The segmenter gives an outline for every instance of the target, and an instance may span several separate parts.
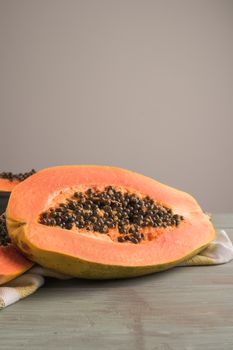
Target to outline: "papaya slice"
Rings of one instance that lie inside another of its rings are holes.
[[[20,182],[17,180],[10,181],[7,179],[0,178],[0,192],[11,192],[15,186]]]
[[[94,279],[123,278],[143,275],[167,269],[174,266],[196,254],[207,246],[215,237],[215,230],[209,218],[202,210],[195,199],[191,195],[160,183],[155,180],[137,173],[116,167],[83,165],[84,166],[61,166],[44,169],[24,181],[13,189],[8,205],[6,214],[8,231],[11,238],[25,256],[45,267],[73,276]]]
[[[26,271],[34,264],[24,257],[19,251],[11,242],[7,232],[6,226],[6,222],[4,213],[6,209],[10,194],[14,187],[36,172],[33,168],[32,170],[24,173],[14,174],[10,172],[0,172],[0,215],[0,235],[0,285],[5,283],[24,273]]]
[[[35,173],[35,169],[31,169],[33,170],[23,173],[14,174],[11,172],[1,172],[0,175],[0,214],[4,213],[6,209],[10,194],[14,187],[19,184],[19,183]]]
[[[18,276],[29,269],[33,264],[33,263],[27,260],[17,249],[11,242],[9,237],[7,233],[6,227],[5,216],[1,214],[0,219],[0,285],[5,283]]]
[[[24,173],[14,174],[11,172],[1,172],[0,175],[0,192],[11,192],[15,186],[19,184],[19,183],[35,173],[35,171],[33,168],[32,170]]]

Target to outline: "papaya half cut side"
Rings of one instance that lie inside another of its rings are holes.
[[[30,177],[13,189],[8,205],[6,214],[8,231],[12,240],[27,257],[45,267],[73,276],[94,279],[123,278],[143,275],[167,269],[174,266],[196,254],[207,246],[215,237],[215,230],[208,217],[202,210],[194,198],[189,194],[167,186],[140,174],[116,167],[100,166],[60,166],[45,169]]]
[[[0,285],[5,283],[19,276],[29,269],[33,266],[33,263],[24,257],[18,250],[14,245],[10,244],[7,246],[0,246]]]
[[[15,278],[23,273],[32,267],[33,263],[24,257],[14,245],[10,242],[9,237],[6,236],[5,228],[3,228],[5,218],[3,214],[0,218],[0,285],[5,283]]]
[[[0,172],[0,192],[11,192],[16,185],[23,181],[27,178],[35,173],[35,170],[33,169],[29,171],[24,173],[13,174],[12,172]]]
[[[9,179],[1,178],[0,179],[0,192],[11,192],[15,186],[19,184],[19,181],[18,180],[14,180],[10,181]]]

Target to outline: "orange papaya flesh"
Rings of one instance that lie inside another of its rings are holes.
[[[17,180],[9,181],[11,180],[0,178],[0,192],[11,192],[15,186],[19,184],[19,181]]]
[[[5,226],[5,219],[3,215],[0,218],[0,285],[5,283],[15,278],[23,273],[29,269],[33,264],[32,262],[26,259],[12,243],[11,243],[4,226]]]
[[[208,217],[202,210],[194,198],[186,193],[167,186],[145,176],[120,168],[104,166],[63,166],[44,169],[24,181],[13,190],[6,212],[8,232],[12,240],[27,257],[41,265],[72,276],[97,279],[133,277],[167,269],[176,265],[201,251],[215,238],[215,230]],[[177,225],[139,227],[144,236],[136,245],[129,241],[119,242],[118,238],[120,235],[118,226],[109,228],[107,233],[101,233],[86,226],[80,228],[74,225],[68,229],[56,225],[48,226],[41,223],[41,215],[52,208],[56,208],[66,200],[72,198],[75,193],[85,193],[88,189],[98,193],[105,190],[109,185],[119,192],[131,194],[142,199],[148,197],[159,207],[167,208],[180,219]]]

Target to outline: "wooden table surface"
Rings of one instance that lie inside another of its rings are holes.
[[[85,281],[76,279],[68,281],[47,280],[46,285],[33,295],[7,308],[0,312],[0,350],[15,349],[61,349],[142,350],[146,349],[159,350],[185,349],[189,350],[198,349],[212,350],[233,349],[233,262],[225,265],[205,267],[178,267],[168,271],[144,277],[126,280],[101,281]],[[213,217],[216,227],[225,229],[233,240],[233,214],[220,214]]]

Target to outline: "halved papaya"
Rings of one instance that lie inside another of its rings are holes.
[[[7,179],[1,178],[0,179],[0,192],[11,192],[13,189],[19,182],[20,181],[16,180],[11,181]]]
[[[1,172],[0,175],[0,192],[11,192],[16,185],[23,181],[27,178],[35,173],[35,171],[33,168],[32,170],[24,173],[13,174],[12,172]]]
[[[24,173],[13,174],[12,172],[0,172],[0,214],[4,213],[6,209],[10,194],[14,187],[36,172],[33,168],[32,170]]]
[[[17,185],[36,172],[33,168],[32,170],[24,173],[13,174],[12,172],[0,172],[0,215],[0,235],[0,285],[5,283],[24,273],[26,271],[34,264],[24,257],[16,247],[11,243],[6,227],[6,221],[4,213],[6,209],[10,194],[13,189]]]
[[[72,276],[95,279],[120,278],[139,276],[167,269],[174,266],[196,254],[207,246],[215,237],[215,230],[208,217],[202,210],[194,198],[189,194],[167,186],[140,174],[116,167],[82,165],[84,166],[60,166],[45,169],[30,177],[13,189],[8,205],[6,214],[8,231],[12,240],[27,257],[41,265]]]
[[[29,269],[33,264],[33,263],[25,258],[10,241],[10,239],[7,233],[5,221],[5,216],[1,214],[0,219],[0,285],[5,283],[18,276]]]

